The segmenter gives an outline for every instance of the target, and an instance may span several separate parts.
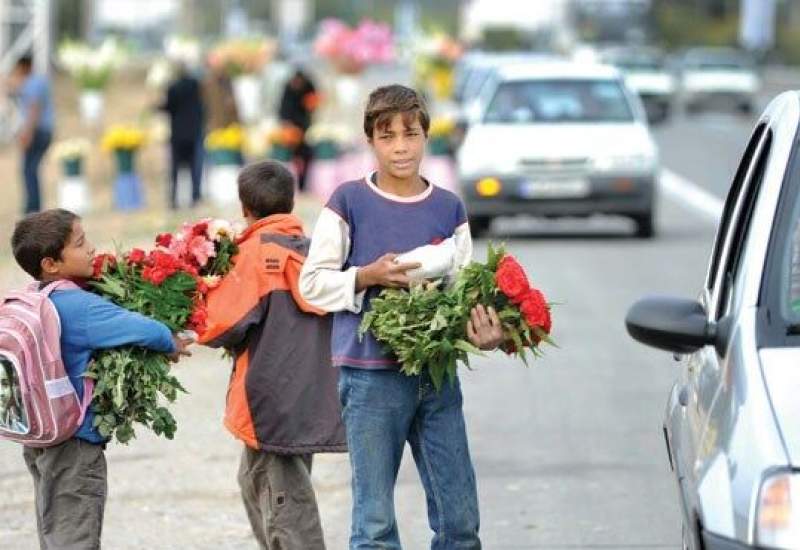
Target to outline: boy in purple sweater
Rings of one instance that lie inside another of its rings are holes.
[[[377,172],[338,187],[318,219],[299,285],[306,302],[335,314],[332,337],[333,364],[340,367],[339,387],[352,470],[353,508],[350,549],[401,548],[394,512],[393,492],[405,444],[409,442],[426,494],[433,549],[480,549],[476,479],[469,454],[459,382],[445,383],[438,394],[427,374],[410,377],[400,373],[397,361],[369,333],[360,341],[357,329],[371,299],[384,288],[409,286],[409,271],[422,267],[427,277],[451,276],[470,261],[472,245],[464,206],[456,196],[430,183],[419,175],[419,167],[425,148],[430,120],[423,100],[415,91],[397,84],[376,89],[370,96],[364,118],[364,129],[379,166]],[[482,349],[495,349],[503,339],[497,312],[476,307],[466,333],[472,343]],[[440,253],[449,255],[439,273],[430,273],[425,265],[396,262],[397,255],[425,245],[444,243]]]
[[[72,438],[60,444],[44,448],[24,447],[23,456],[34,482],[37,527],[41,549],[99,549],[107,487],[107,473],[104,452],[106,440],[94,428],[95,415],[90,407],[81,426]],[[61,320],[61,352],[66,371],[81,400],[84,392],[83,378],[94,350],[130,345],[140,346],[169,354],[174,361],[181,355],[189,355],[185,348],[188,342],[175,337],[164,324],[126,310],[92,293],[79,289],[54,291],[50,296]],[[55,209],[29,215],[17,223],[11,241],[14,256],[19,266],[44,286],[59,280],[84,281],[92,276],[95,249],[84,233],[79,216],[65,210]]]

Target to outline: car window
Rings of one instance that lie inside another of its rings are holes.
[[[623,89],[617,80],[537,80],[533,81],[506,82],[498,86],[484,117],[486,123],[505,124],[557,123],[628,122],[633,121],[633,113]]]
[[[757,148],[764,134],[765,128],[764,124],[757,126],[750,138],[735,174],[726,199],[717,232],[706,279],[706,289],[712,294],[715,290],[714,285],[717,278],[717,273],[724,250],[724,244],[731,225],[735,206],[739,197],[744,182]]]
[[[741,281],[742,261],[749,237],[751,225],[752,216],[767,166],[771,145],[771,132],[767,130],[763,146],[758,154],[758,158],[745,193],[738,218],[733,229],[730,251],[726,263],[717,311],[717,319],[735,309],[737,305],[734,300],[734,292],[737,282]]]

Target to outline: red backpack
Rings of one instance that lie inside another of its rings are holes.
[[[48,296],[55,290],[78,289],[77,285],[69,281],[58,281],[39,290],[39,283],[34,283],[23,290],[8,293],[0,303],[0,439],[14,441],[30,447],[46,447],[58,444],[73,436],[82,423],[93,394],[93,380],[85,377],[83,402],[79,400],[63,364],[60,345],[61,327],[57,311]]]

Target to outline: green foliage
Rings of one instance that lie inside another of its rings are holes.
[[[134,423],[139,423],[151,429],[158,435],[173,439],[177,426],[175,419],[167,408],[160,405],[161,398],[170,403],[174,402],[179,392],[186,393],[182,385],[170,372],[170,364],[165,354],[132,347],[107,350],[99,353],[85,375],[96,380],[93,397],[94,425],[103,437],[114,438],[120,443],[126,444],[135,436]]]

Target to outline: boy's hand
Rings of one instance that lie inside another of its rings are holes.
[[[411,263],[396,263],[397,254],[385,254],[373,263],[358,269],[356,277],[356,292],[358,292],[372,286],[379,286],[391,288],[404,288],[409,286],[410,280],[406,273],[407,271],[419,268],[421,264],[417,262]]]
[[[471,318],[467,324],[467,336],[471,343],[476,347],[482,350],[492,350],[497,348],[503,341],[503,335],[501,322],[494,308],[490,307],[487,310],[484,306],[479,304],[471,310]]]
[[[173,335],[173,340],[176,350],[176,351],[168,355],[169,360],[174,363],[177,363],[182,356],[192,356],[191,352],[187,350],[188,346],[194,341],[190,338],[185,338]]]

